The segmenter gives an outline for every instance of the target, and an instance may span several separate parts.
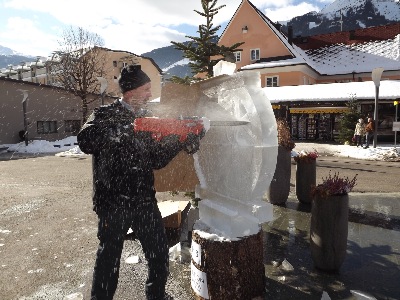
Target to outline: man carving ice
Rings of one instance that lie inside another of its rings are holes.
[[[130,65],[122,69],[118,82],[122,93],[122,98],[109,105],[99,107],[94,111],[82,128],[77,137],[79,146],[83,152],[93,155],[93,208],[98,216],[98,235],[99,243],[93,275],[91,294],[91,299],[112,299],[117,288],[121,255],[125,236],[130,227],[142,246],[147,261],[149,270],[145,288],[147,299],[165,299],[165,286],[169,271],[167,238],[155,195],[153,170],[163,168],[182,150],[192,151],[198,148],[201,135],[194,136],[182,142],[177,135],[169,135],[160,139],[153,139],[151,133],[134,131],[133,125],[135,118],[147,116],[145,106],[151,95],[151,84],[150,79],[141,69],[139,65]]]

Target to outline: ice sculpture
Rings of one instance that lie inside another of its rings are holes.
[[[201,143],[200,149],[194,156],[196,173],[200,183],[196,188],[196,196],[202,199],[199,203],[200,220],[195,224],[207,232],[217,234],[229,239],[233,239],[258,233],[261,223],[272,220],[273,206],[261,199],[268,188],[274,174],[278,148],[276,122],[271,105],[261,86],[259,73],[247,72],[241,72],[230,75],[222,75],[193,84],[187,87],[175,86],[165,93],[157,110],[157,114],[164,117],[197,116],[209,118],[211,126]],[[218,65],[218,71],[231,70],[230,66]]]

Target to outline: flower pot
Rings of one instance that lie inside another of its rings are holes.
[[[348,195],[341,195],[339,196],[330,196],[326,198],[319,196],[315,196],[312,201],[310,232],[310,246],[312,259],[316,268],[326,271],[337,271],[341,266],[345,258],[347,249],[348,225],[348,210],[349,200]]]
[[[276,167],[274,175],[269,188],[266,193],[266,200],[272,204],[283,204],[287,201],[290,190],[291,166],[291,150],[281,146],[278,146],[278,153]]]
[[[300,202],[310,204],[312,200],[311,192],[312,186],[316,186],[316,160],[309,160],[305,161],[299,160],[296,165],[296,181],[295,185],[296,189],[296,196]]]

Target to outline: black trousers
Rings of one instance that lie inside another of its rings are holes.
[[[157,300],[164,299],[165,286],[169,272],[168,244],[162,218],[155,199],[154,201],[139,205],[131,210],[125,210],[105,211],[97,212],[99,220],[98,229],[98,238],[100,242],[98,247],[96,261],[94,269],[91,296],[91,300],[104,300],[113,299],[118,283],[120,262],[124,240],[129,228],[133,230],[136,238],[140,241],[148,264],[148,276],[145,288],[147,299]]]

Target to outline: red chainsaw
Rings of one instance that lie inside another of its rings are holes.
[[[201,136],[205,134],[205,130],[203,122],[203,119],[196,117],[185,117],[177,119],[169,119],[149,117],[145,117],[143,118],[136,118],[134,121],[134,130],[137,132],[147,132],[151,133],[152,138],[159,141],[164,137],[171,135],[179,135],[179,142],[185,142],[190,135]]]

